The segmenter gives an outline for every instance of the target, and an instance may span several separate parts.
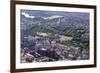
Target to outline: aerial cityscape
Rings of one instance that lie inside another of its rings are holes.
[[[89,39],[90,35],[89,34],[89,13],[83,12],[76,12],[58,11],[54,11],[36,10],[31,10],[21,9],[20,11],[20,15],[21,21],[20,19],[21,34],[20,39],[21,37],[20,57],[21,57],[20,60],[21,63],[28,63],[41,62],[45,62],[62,61],[67,61],[84,60],[88,60],[90,55],[89,54]]]

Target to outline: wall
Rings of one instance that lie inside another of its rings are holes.
[[[10,0],[0,0],[0,73],[10,73]],[[97,62],[98,60],[97,64],[97,68],[91,68],[77,69],[61,70],[47,71],[35,72],[33,73],[49,73],[53,72],[52,73],[58,72],[58,73],[62,72],[63,73],[96,73],[100,72],[100,56],[99,58],[100,53],[99,53],[100,51],[100,47],[99,45],[100,41],[100,37],[99,39],[100,35],[100,32],[99,34],[100,28],[100,20],[99,22],[100,16],[100,0],[33,0],[36,1],[40,1],[51,2],[66,3],[85,4],[93,5],[97,5],[97,22],[98,26],[97,24],[98,33],[97,36],[98,34],[97,43],[98,43],[97,46]],[[30,72],[31,73],[32,73],[34,72]]]

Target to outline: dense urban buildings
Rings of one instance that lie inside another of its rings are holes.
[[[70,12],[52,11],[44,11],[26,10],[21,10],[21,63],[36,62],[44,62],[55,61],[59,61],[66,60],[64,61],[71,60],[69,61],[78,60],[85,60],[89,59],[89,13]]]

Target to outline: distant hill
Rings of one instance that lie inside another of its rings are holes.
[[[68,12],[54,11],[44,11],[28,10],[21,10],[21,31],[23,35],[26,34],[32,34],[36,32],[41,32],[39,31],[43,32],[56,33],[62,34],[67,33],[68,33],[69,29],[72,28],[74,29],[69,30],[74,33],[73,31],[76,29],[82,29],[86,32],[89,33],[89,13],[72,12]]]

